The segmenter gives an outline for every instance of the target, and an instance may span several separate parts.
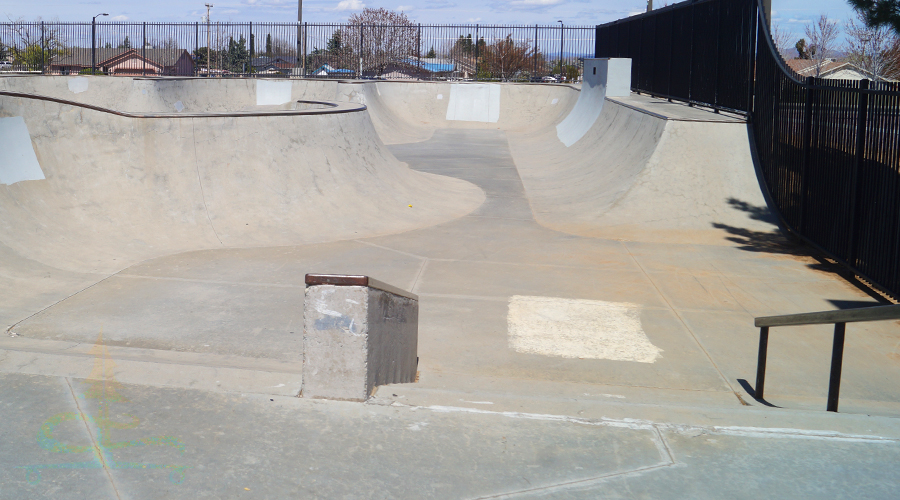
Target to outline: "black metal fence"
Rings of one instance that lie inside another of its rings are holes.
[[[756,27],[756,0],[690,0],[647,13],[597,26],[595,57],[619,57],[632,59],[632,85],[634,89],[654,95],[745,113],[750,111],[751,73],[754,54]]]
[[[276,23],[88,23],[0,23],[0,71],[18,71],[57,74],[99,73],[114,75],[165,75],[241,77],[258,75],[293,77],[452,79],[519,81],[537,80],[553,75],[558,80],[579,78],[583,57],[593,57],[595,26],[549,26],[439,25],[405,24],[399,25]]]
[[[900,83],[799,78],[785,63],[774,46],[764,15],[758,8],[756,0],[689,0],[662,9],[597,27],[596,57],[628,57],[633,59],[632,88],[640,92],[749,114],[758,158],[767,190],[783,220],[793,232],[892,295],[900,296]]]
[[[898,83],[801,78],[789,69],[773,46],[766,23],[761,22],[757,55],[757,73],[752,124],[759,161],[769,191],[786,224],[805,239],[896,296],[900,296],[900,87]]]

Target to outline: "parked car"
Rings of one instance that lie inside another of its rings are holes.
[[[556,77],[552,76],[544,76],[541,80],[542,82],[547,83],[556,83],[559,81]]]
[[[11,70],[12,68],[12,63],[9,61],[0,61],[0,70]]]

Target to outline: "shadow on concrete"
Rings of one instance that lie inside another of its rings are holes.
[[[752,252],[812,257],[816,262],[806,265],[811,269],[831,274],[844,280],[868,295],[880,304],[892,304],[892,302],[868,284],[862,281],[848,268],[828,258],[815,249],[799,240],[786,235],[782,232],[776,216],[765,206],[757,206],[735,198],[730,198],[726,201],[734,209],[747,213],[750,219],[769,223],[774,226],[773,231],[760,231],[737,227],[719,223],[712,223],[713,227],[726,231],[729,235],[726,239],[737,244],[739,249]],[[860,302],[860,307],[866,307],[861,304],[876,305],[868,302]]]
[[[864,301],[842,300],[836,300],[828,299],[828,301],[835,306],[838,310],[864,308],[883,305],[886,304],[891,304],[887,301],[882,302]]]
[[[776,408],[782,408],[769,402],[762,398],[757,398],[754,388],[744,379],[737,379],[737,381],[749,396],[753,398],[756,401],[765,406]]]
[[[727,240],[738,244],[740,249],[753,252],[759,252],[795,255],[808,255],[808,249],[801,243],[790,240],[780,231],[777,218],[766,206],[757,206],[735,198],[728,198],[727,203],[736,210],[745,212],[750,219],[770,223],[773,227],[773,231],[762,231],[743,228],[721,223],[711,223],[714,228],[726,231],[730,236],[726,237]]]

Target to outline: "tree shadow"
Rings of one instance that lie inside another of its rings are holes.
[[[842,279],[868,295],[881,304],[893,304],[891,301],[867,283],[859,279],[853,271],[833,260],[784,230],[775,214],[765,206],[757,206],[735,198],[728,198],[727,202],[732,208],[746,213],[750,219],[773,224],[773,231],[760,231],[713,222],[712,226],[728,233],[726,240],[736,243],[738,249],[751,252],[807,257],[815,261],[805,263],[808,268],[833,275]]]
[[[732,208],[746,213],[750,219],[772,224],[773,231],[762,231],[728,225],[723,223],[712,223],[713,227],[724,231],[729,234],[726,240],[736,243],[739,249],[752,252],[757,252],[794,255],[809,255],[809,247],[800,242],[787,238],[779,229],[778,220],[766,206],[756,206],[735,198],[730,198],[726,200]]]

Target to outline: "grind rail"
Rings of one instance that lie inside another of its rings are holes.
[[[827,311],[776,316],[755,318],[755,326],[760,328],[760,337],[755,392],[756,399],[762,400],[764,396],[765,378],[768,337],[770,327],[811,325],[818,324],[835,324],[828,397],[827,398],[827,411],[837,412],[840,387],[840,383],[846,327],[846,323],[891,320],[900,320],[900,304],[895,305],[870,307],[855,309]]]

